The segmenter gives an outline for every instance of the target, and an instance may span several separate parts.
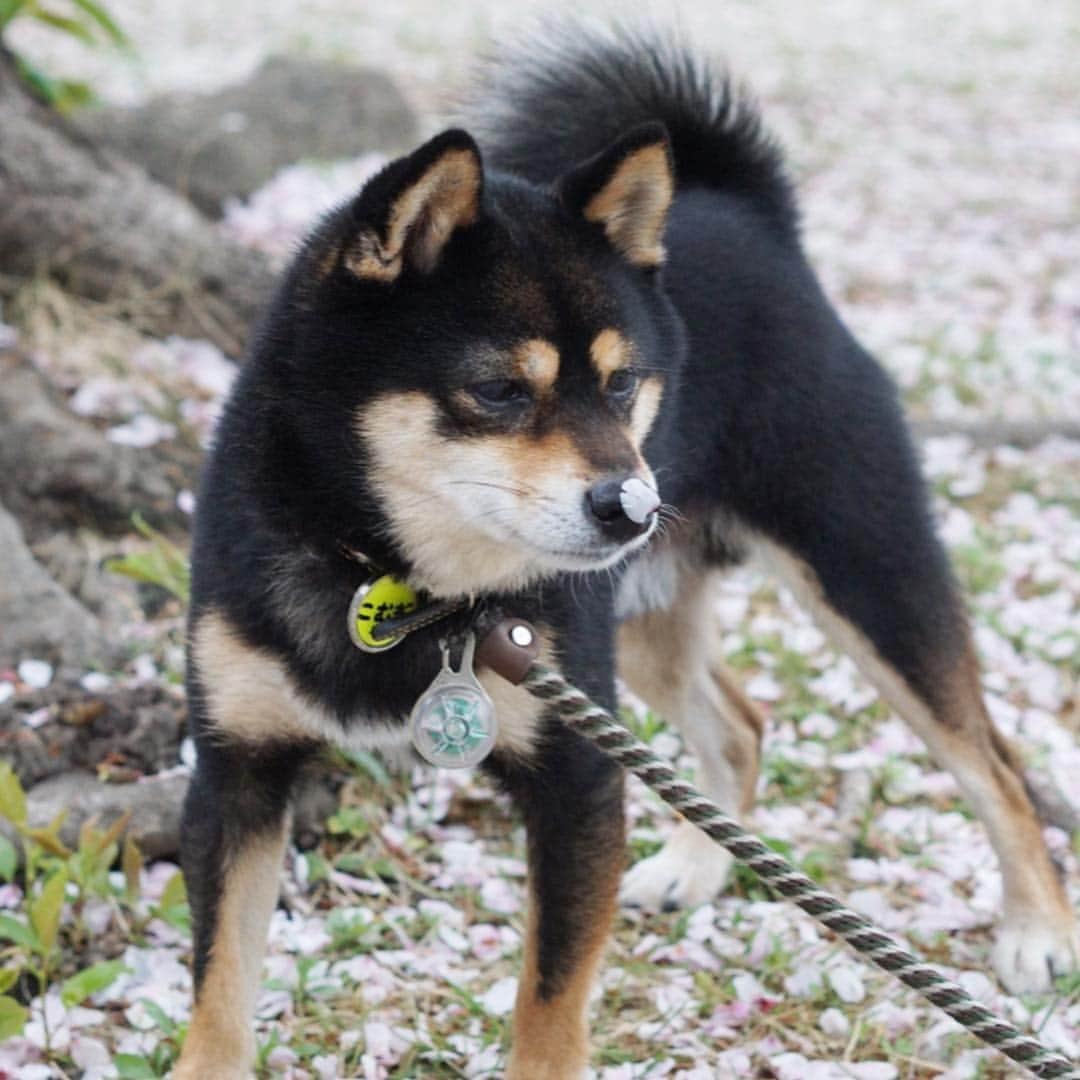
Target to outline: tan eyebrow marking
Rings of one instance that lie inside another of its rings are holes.
[[[650,377],[642,381],[631,412],[630,427],[632,442],[640,450],[651,428],[659,409],[663,388],[660,378]]]
[[[537,337],[521,343],[513,351],[513,356],[519,376],[542,390],[549,390],[557,379],[560,363],[560,357],[557,348],[549,341]]]
[[[593,366],[601,376],[601,382],[605,383],[612,373],[629,362],[632,352],[632,346],[617,330],[609,328],[600,332],[593,341],[590,347],[590,355]]]

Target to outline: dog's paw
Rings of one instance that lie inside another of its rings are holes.
[[[669,911],[685,907],[694,907],[712,900],[725,887],[733,858],[694,826],[682,822],[670,839],[658,853],[635,864],[625,875],[620,893],[622,905],[652,911]]]
[[[1055,978],[1080,970],[1080,929],[1070,915],[1056,923],[1044,918],[1007,923],[1002,926],[993,952],[994,967],[1003,986],[1011,994],[1042,994],[1052,990]]]

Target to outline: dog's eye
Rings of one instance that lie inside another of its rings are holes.
[[[609,396],[619,399],[628,397],[635,390],[638,380],[634,372],[623,367],[611,373],[606,384],[606,391]]]
[[[507,379],[497,379],[474,384],[468,387],[468,391],[479,404],[491,409],[500,409],[524,404],[530,400],[529,392],[522,383]]]

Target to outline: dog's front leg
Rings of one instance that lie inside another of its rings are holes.
[[[527,826],[530,900],[523,966],[512,1023],[513,1044],[506,1074],[508,1080],[575,1080],[584,1075],[590,1057],[586,1006],[616,904],[617,889],[625,862],[622,771],[582,738],[560,728],[537,750],[530,762],[496,768],[523,811]]]
[[[183,824],[183,865],[193,919],[195,1002],[192,1018],[174,1080],[242,1080],[251,1075],[255,1054],[253,1016],[269,920],[278,896],[279,878],[287,833],[289,792],[309,748],[286,746],[239,746],[206,738],[200,745],[197,769],[185,805]]]

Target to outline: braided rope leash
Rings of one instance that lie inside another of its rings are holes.
[[[698,793],[616,719],[553,670],[535,661],[520,682],[531,694],[556,706],[562,720],[648,784],[662,799],[754,871],[770,887],[792,901],[887,972],[897,977],[982,1040],[1038,1077],[1080,1080],[1080,1071],[1064,1057],[1048,1049],[973,999],[963,988],[917,958],[863,916],[846,907]]]

